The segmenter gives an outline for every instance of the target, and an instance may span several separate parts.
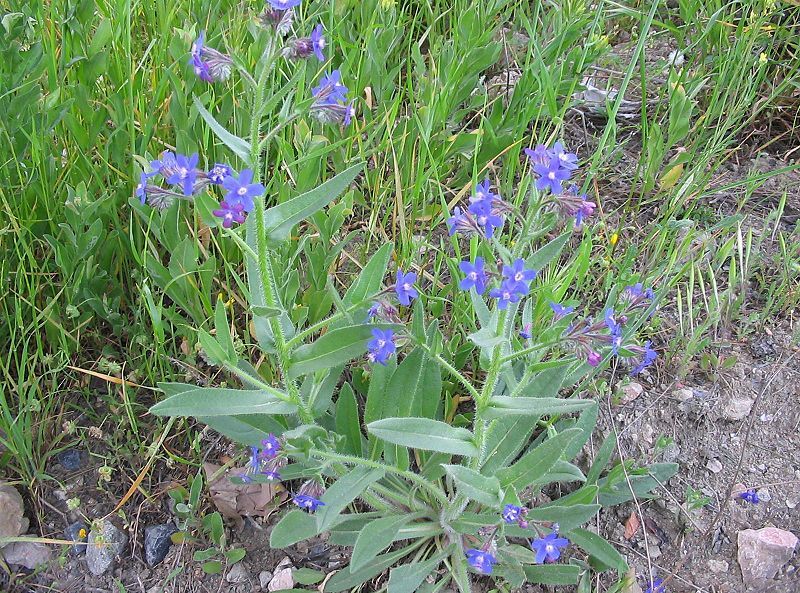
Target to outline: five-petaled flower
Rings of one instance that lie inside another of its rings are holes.
[[[523,509],[516,505],[510,504],[506,504],[501,514],[502,519],[508,524],[513,524],[518,522],[523,515]]]
[[[470,213],[474,216],[476,222],[483,230],[486,237],[490,239],[493,237],[495,228],[502,228],[504,219],[493,211],[491,200],[481,200],[471,203],[468,209]]]
[[[459,287],[463,290],[468,291],[473,287],[478,294],[482,294],[486,291],[487,278],[484,266],[484,259],[478,255],[475,259],[474,264],[468,261],[461,261],[458,267],[465,276],[459,283]]]
[[[138,197],[142,205],[144,205],[146,201],[148,187],[147,182],[150,177],[154,176],[158,172],[146,173],[142,172],[140,175],[140,180],[136,187],[135,192],[135,196]]]
[[[743,500],[752,504],[759,504],[760,500],[759,496],[755,489],[749,489],[739,494],[739,498]]]
[[[497,561],[494,555],[487,551],[475,549],[467,549],[465,552],[468,564],[478,572],[487,575],[492,574],[493,566]]]
[[[535,149],[525,148],[524,152],[533,165],[547,165],[553,157],[552,153],[544,144],[537,144]]]
[[[558,163],[561,168],[568,170],[574,170],[578,168],[578,163],[577,165],[578,158],[576,154],[567,152],[561,142],[557,142],[553,145],[552,152],[552,156]]]
[[[416,299],[419,295],[418,291],[413,286],[417,279],[417,274],[412,272],[405,273],[399,268],[396,273],[396,280],[394,289],[400,304],[406,306],[410,305],[411,300]]]
[[[651,343],[648,339],[643,346],[633,345],[627,347],[636,357],[636,363],[630,373],[633,376],[637,375],[654,362],[657,357],[657,352],[651,348]]]
[[[310,37],[313,51],[319,61],[324,62],[325,58],[323,51],[326,45],[325,39],[323,35],[323,28],[322,24],[318,24],[313,30]]]
[[[501,283],[500,287],[490,291],[490,297],[498,299],[498,308],[502,310],[506,310],[509,304],[518,302],[527,292],[527,288],[523,285],[518,284],[511,280],[506,279]]]
[[[166,180],[168,183],[180,186],[185,196],[192,195],[194,188],[194,184],[197,178],[198,172],[196,168],[199,158],[198,154],[195,153],[190,156],[179,154],[174,157],[174,169]]]
[[[199,34],[197,38],[191,46],[189,63],[193,68],[196,74],[200,79],[210,83],[215,81],[227,79],[230,75],[232,68],[232,60],[230,56],[205,45],[204,31]]]
[[[376,362],[384,366],[386,365],[388,360],[396,351],[396,345],[394,341],[394,332],[390,329],[373,328],[371,332],[373,337],[367,344],[368,351],[368,360],[374,363]]]
[[[225,200],[222,200],[219,205],[218,208],[212,211],[212,214],[217,217],[222,219],[222,226],[225,228],[231,228],[234,223],[241,224],[245,222],[247,213],[244,204],[237,202],[232,204]]]
[[[309,512],[314,512],[321,506],[325,506],[325,503],[310,495],[298,494],[293,497],[293,503],[300,508]]]
[[[569,306],[564,306],[560,304],[551,301],[549,304],[554,313],[555,319],[559,319],[573,312],[575,307]]]
[[[612,347],[612,352],[617,355],[622,342],[622,323],[616,319],[613,309],[609,308],[605,312],[604,317],[605,323],[610,332],[610,339]]]
[[[544,537],[535,539],[531,541],[531,547],[536,553],[535,561],[538,563],[548,562],[549,563],[557,561],[561,555],[561,549],[569,545],[569,540],[560,536],[554,531]]]
[[[254,205],[253,198],[260,196],[265,192],[265,187],[259,183],[252,183],[253,173],[251,169],[243,169],[239,175],[238,179],[232,175],[227,177],[223,180],[222,185],[228,192],[225,197],[225,200],[229,206],[234,207],[240,204],[245,212],[253,211]]]
[[[531,281],[537,277],[537,271],[525,268],[525,263],[523,259],[519,258],[513,262],[512,266],[504,265],[502,271],[503,277],[518,287],[518,292],[522,292],[522,294],[527,294]]]
[[[300,4],[302,0],[268,0],[268,2],[274,9],[284,11],[296,7]]]
[[[569,180],[571,174],[570,170],[562,168],[558,159],[552,158],[547,164],[534,164],[534,170],[539,176],[536,182],[537,189],[541,191],[548,189],[554,194],[560,194],[563,190],[562,182]]]
[[[210,182],[220,186],[227,177],[234,175],[232,168],[226,164],[217,163],[208,171],[207,175]]]
[[[278,438],[274,434],[270,433],[267,438],[263,439],[261,442],[262,447],[261,452],[261,456],[268,459],[271,459],[278,455],[278,454],[281,449],[281,444]]]

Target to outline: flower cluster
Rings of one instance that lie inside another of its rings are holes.
[[[554,563],[561,557],[561,549],[567,547],[570,543],[568,539],[559,536],[558,532],[555,528],[551,533],[543,537],[534,539],[530,542],[531,548],[535,551],[536,555],[535,559],[537,563]]]
[[[447,221],[450,236],[460,232],[468,235],[473,234],[482,235],[489,239],[493,237],[496,229],[503,230],[505,214],[513,211],[512,207],[497,194],[491,192],[489,179],[485,179],[484,183],[476,185],[475,192],[470,198],[470,204],[465,212],[459,207],[455,207],[453,215]]]
[[[325,57],[323,51],[326,45],[326,41],[323,35],[323,28],[320,23],[312,31],[310,37],[304,37],[291,39],[283,49],[282,53],[284,57],[295,60],[308,58],[313,54],[321,62],[325,62]]]
[[[504,508],[501,514],[503,521],[508,524],[517,524],[520,528],[525,529],[529,526],[526,518],[529,509],[511,504],[507,504]]]
[[[232,60],[230,56],[215,49],[205,45],[205,33],[203,30],[191,46],[189,64],[193,69],[196,75],[202,80],[209,83],[226,80],[230,76],[232,68]]]
[[[323,123],[342,123],[345,127],[349,125],[355,113],[354,100],[348,100],[349,89],[341,82],[341,72],[337,69],[323,76],[317,85],[311,90],[314,101],[310,109],[312,115]]]
[[[310,480],[304,483],[299,490],[293,497],[293,501],[299,508],[311,513],[315,511],[321,506],[326,506],[320,499],[325,490],[323,486],[317,482]]]
[[[247,466],[244,472],[238,475],[244,482],[248,483],[253,481],[253,476],[263,476],[270,480],[281,480],[279,468],[286,464],[286,458],[279,455],[282,448],[280,441],[275,435],[269,433],[268,437],[261,441],[261,447],[250,447],[250,458]]]
[[[385,366],[389,358],[396,353],[397,346],[396,341],[397,337],[392,329],[372,328],[372,338],[367,345],[368,351],[367,358],[372,363],[378,363]],[[404,273],[402,269],[397,269],[395,279],[395,283],[384,291],[394,293],[400,305],[409,306],[412,300],[418,298],[419,293],[414,286],[417,280],[417,274],[413,272]],[[367,321],[381,321],[391,323],[401,323],[398,309],[385,300],[378,300],[372,304],[368,312]]]
[[[753,504],[757,504],[760,502],[760,498],[758,494],[755,489],[750,489],[743,492],[739,493],[738,497],[743,500],[749,503]]]
[[[579,167],[577,154],[567,152],[562,143],[556,142],[551,149],[541,144],[537,145],[535,149],[526,148],[524,152],[533,166],[533,170],[537,174],[536,186],[538,190],[543,191],[549,190],[552,194],[557,210],[567,217],[575,217],[575,228],[580,228],[585,218],[593,214],[597,206],[595,202],[590,201],[585,193],[581,193],[576,185],[572,184],[565,190],[564,185]]]

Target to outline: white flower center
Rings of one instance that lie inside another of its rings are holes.
[[[477,273],[473,271],[468,274],[469,279],[476,281],[477,279]]]
[[[241,196],[243,196],[247,194],[247,188],[245,187],[241,187],[237,190],[237,194]]]
[[[555,551],[553,544],[547,544],[545,547],[546,552],[549,554]]]
[[[548,178],[552,180],[555,180],[556,177],[555,172],[552,171],[548,173]]]
[[[516,281],[522,281],[524,276],[522,272],[517,272],[514,277]]]
[[[404,284],[403,282],[402,288],[407,291],[411,289],[411,284],[407,282],[405,282]]]
[[[320,49],[324,49],[326,45],[325,39],[324,38],[320,38],[317,44]]]
[[[188,171],[186,168],[182,167],[179,170],[179,174],[182,179],[185,179],[188,175]]]
[[[378,348],[382,348],[385,346],[386,342],[385,340],[381,339],[380,338],[377,342],[377,344]]]

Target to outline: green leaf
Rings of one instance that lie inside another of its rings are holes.
[[[565,414],[586,409],[597,404],[594,400],[565,399],[546,397],[518,397],[496,396],[491,398],[489,406],[484,414],[487,419],[503,418],[511,416],[539,416],[557,414]]]
[[[424,580],[431,572],[437,568],[447,554],[447,552],[437,555],[425,561],[419,562],[415,562],[391,569],[388,585],[387,593],[415,593]]]
[[[604,440],[593,461],[587,476],[587,484],[593,484],[598,481],[602,472],[608,464],[616,449],[617,440],[616,435],[612,430]]]
[[[325,531],[331,527],[341,511],[362,494],[366,488],[384,476],[384,471],[380,469],[373,469],[365,467],[356,467],[332,484],[322,496],[320,500],[326,504],[316,512],[318,532]]]
[[[445,470],[451,477],[457,486],[459,493],[464,495],[471,499],[486,505],[496,508],[502,504],[504,495],[497,477],[491,476],[485,476],[469,468],[458,465],[443,465]]]
[[[524,570],[527,580],[532,583],[551,585],[577,585],[580,574],[580,567],[570,564],[553,564],[551,565],[540,565],[524,566]]]
[[[366,426],[370,433],[390,443],[418,449],[435,451],[470,457],[478,456],[478,451],[472,441],[473,437],[471,432],[463,428],[453,427],[443,422],[424,418],[387,418],[370,423]]]
[[[573,464],[563,460],[558,460],[548,472],[534,483],[538,485],[542,485],[557,482],[571,482],[576,481],[585,482],[586,479],[581,470]]]
[[[245,414],[291,414],[296,413],[296,407],[265,390],[241,390],[222,388],[194,388],[174,395],[156,404],[149,409],[151,413],[161,416],[193,416],[197,417],[230,416]]]
[[[226,559],[229,565],[235,564],[240,561],[244,558],[246,554],[246,550],[243,548],[237,548],[228,550],[224,554]]]
[[[251,446],[258,446],[263,439],[268,437],[270,433],[277,434],[283,433],[286,427],[278,422],[276,418],[262,414],[252,414],[250,415],[222,416],[208,417],[204,416],[198,417],[198,420],[206,424],[214,430],[228,437],[236,442]]]
[[[307,568],[300,568],[292,571],[292,578],[298,583],[302,585],[310,585],[315,584],[323,580],[325,576],[323,572]]]
[[[569,231],[557,237],[539,249],[526,260],[526,268],[541,271],[549,262],[558,257],[566,244],[572,236],[572,231]]]
[[[301,346],[293,353],[289,370],[289,377],[294,378],[319,370],[331,368],[347,362],[365,353],[367,349],[367,342],[371,338],[373,326],[365,324],[345,327],[327,332],[312,343]]]
[[[236,351],[227,316],[225,305],[220,297],[215,305],[215,319],[216,341],[219,343],[226,355],[226,360],[234,363],[237,359]]]
[[[583,529],[577,528],[565,533],[565,536],[574,544],[581,548],[608,569],[616,569],[620,576],[629,570],[626,561],[613,546],[597,534]]]
[[[292,510],[283,517],[275,526],[270,535],[270,546],[273,548],[284,548],[303,540],[317,535],[320,531],[317,527],[317,519],[312,515],[300,510]]]
[[[233,364],[236,361],[230,359],[228,354],[219,342],[205,330],[199,329],[198,332],[198,338],[201,348],[212,362],[217,365]]]
[[[412,545],[397,551],[378,556],[367,566],[356,571],[351,572],[342,570],[335,574],[326,584],[324,589],[325,593],[336,593],[353,588],[378,575],[401,559],[412,551],[416,546]]]
[[[360,272],[343,297],[342,302],[346,307],[350,307],[362,302],[369,297],[376,294],[381,291],[383,282],[391,255],[393,248],[393,243],[389,242],[381,246],[372,256],[369,261]]]
[[[269,209],[264,213],[264,218],[268,236],[272,241],[282,241],[287,239],[295,225],[309,217],[329,204],[345,191],[362,169],[363,163],[354,165],[313,189],[290,200]]]
[[[602,505],[594,504],[576,504],[565,506],[536,507],[529,510],[528,515],[528,521],[538,521],[558,523],[561,530],[566,531],[580,526],[593,518],[600,509]],[[521,530],[517,532],[513,530],[507,533],[517,536],[524,537],[531,532]],[[557,500],[556,504],[561,501]]]
[[[222,571],[222,562],[216,560],[206,562],[201,565],[203,571],[207,574],[220,574]]]
[[[560,457],[569,443],[581,433],[580,429],[569,429],[541,443],[510,467],[498,471],[496,475],[504,487],[513,488],[520,491],[534,482],[549,471]]]
[[[345,383],[341,389],[336,404],[335,424],[337,433],[345,437],[344,447],[346,452],[354,455],[361,456],[362,452],[362,437],[358,410],[358,406],[355,395],[352,388],[349,383]]]
[[[404,393],[402,398],[391,398],[384,409],[385,415],[391,417],[412,417],[435,418],[440,405],[442,394],[441,368],[420,348],[416,348],[403,359],[392,376],[387,389],[389,394]]]
[[[249,142],[231,133],[218,122],[211,113],[206,110],[196,95],[193,102],[198,112],[210,127],[214,134],[245,163],[251,166],[250,159],[251,148]]]
[[[412,517],[408,515],[390,516],[376,519],[366,524],[357,535],[351,557],[349,568],[351,573],[360,569],[393,543],[401,527],[405,525]]]

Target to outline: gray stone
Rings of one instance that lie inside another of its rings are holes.
[[[627,404],[637,399],[644,391],[643,385],[637,382],[631,382],[625,385],[624,385],[619,388],[619,403],[623,405]]]
[[[80,451],[73,449],[67,449],[55,455],[57,460],[66,471],[77,471],[83,464],[83,459]]]
[[[717,459],[710,459],[706,465],[708,470],[714,473],[718,473],[722,471],[723,467],[722,463]]]
[[[65,530],[64,535],[67,540],[74,542],[70,549],[70,554],[74,556],[78,556],[86,553],[86,545],[88,530],[85,524],[81,521],[76,521],[68,526]],[[83,535],[80,534],[83,529]]]
[[[45,544],[33,542],[15,542],[8,545],[2,549],[2,554],[7,563],[25,567],[26,568],[32,570],[49,562],[51,554],[51,549]],[[28,537],[36,537],[34,534]]]
[[[269,583],[273,577],[273,573],[265,570],[259,573],[259,582],[262,589],[266,591]]]
[[[729,569],[729,565],[727,561],[712,559],[708,559],[708,565],[709,569],[712,573],[717,574],[727,573]]]
[[[694,397],[694,393],[692,389],[688,388],[682,388],[672,392],[672,397],[680,402],[686,402]]]
[[[671,442],[662,450],[662,458],[663,462],[668,463],[673,463],[678,461],[680,457],[681,452],[679,447],[675,442]]]
[[[738,532],[738,562],[742,572],[744,583],[749,586],[755,585],[762,586],[776,575],[779,570],[791,559],[798,541],[797,537],[789,531],[773,527],[765,527],[758,530],[748,529]]]
[[[232,584],[239,583],[243,583],[249,579],[249,575],[242,563],[237,563],[231,567],[225,576],[225,581]]]
[[[748,416],[754,402],[748,398],[734,398],[728,402],[721,412],[724,419],[731,421],[738,421],[742,420]]]
[[[88,535],[87,560],[88,567],[91,573],[97,576],[104,574],[112,565],[116,557],[124,550],[128,540],[127,534],[117,528],[109,521],[104,521],[99,529],[90,531]]]
[[[146,527],[144,535],[144,542],[145,560],[148,566],[152,567],[163,561],[167,554],[172,543],[171,536],[178,531],[174,524],[164,524]]]
[[[0,483],[0,538],[15,537],[23,533],[27,530],[29,524],[28,520],[24,516],[24,504],[22,498],[16,489],[11,485],[4,483]]]

